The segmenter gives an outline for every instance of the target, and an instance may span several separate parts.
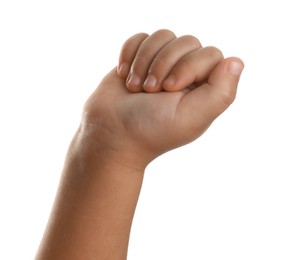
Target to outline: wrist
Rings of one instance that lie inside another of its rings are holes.
[[[156,157],[148,149],[138,145],[136,141],[122,133],[119,127],[113,130],[115,131],[110,131],[109,128],[101,126],[100,124],[89,123],[84,120],[81,124],[70,146],[69,154],[73,154],[86,165],[96,164],[99,162],[109,167],[115,167],[124,168],[129,171],[142,173],[150,162]]]
[[[141,149],[134,147],[124,140],[116,137],[104,129],[98,126],[83,124],[81,124],[74,137],[70,145],[67,155],[66,164],[77,164],[76,168],[80,168],[82,171],[89,172],[96,168],[120,169],[120,172],[127,172],[140,174],[144,174],[145,169],[151,160],[152,159],[146,158],[147,151],[144,155]]]

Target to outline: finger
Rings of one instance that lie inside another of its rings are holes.
[[[163,89],[167,91],[176,91],[181,90],[185,88],[194,83],[198,83],[207,80],[211,72],[219,62],[223,59],[223,55],[220,50],[214,47],[207,47],[203,48],[200,48],[186,55],[181,59],[177,63],[173,68],[166,79],[162,84]]]
[[[161,84],[173,67],[182,57],[196,49],[201,48],[201,45],[198,39],[194,37],[189,35],[185,35],[174,40],[169,43],[162,48],[153,60],[148,72],[148,75],[144,83],[143,87],[146,92],[157,92],[161,90]]]
[[[232,58],[225,59],[217,65],[210,75],[208,82],[189,92],[183,97],[178,107],[178,118],[182,118],[182,122],[186,125],[187,129],[191,127],[196,127],[196,129],[206,129],[211,124],[213,120],[226,110],[234,100],[236,95],[237,87],[241,73],[244,67],[243,63],[240,59],[232,57]]]
[[[118,66],[117,68],[117,72],[120,77],[124,79],[128,76],[131,65],[134,58],[138,49],[141,44],[149,35],[145,33],[140,33],[131,37],[127,40],[126,40],[121,49]]]
[[[142,85],[147,74],[151,63],[154,58],[159,51],[163,47],[171,41],[175,39],[176,37],[172,31],[166,30],[159,30],[148,37],[143,41],[138,50],[132,63],[126,84],[128,89],[133,92],[138,92],[143,90]]]

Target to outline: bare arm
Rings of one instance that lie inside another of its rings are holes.
[[[110,154],[103,148],[94,144],[88,137],[84,137],[82,132],[78,132],[70,148],[55,202],[46,232],[36,259],[126,259],[129,236],[131,224],[142,182],[144,171],[139,169],[132,169],[127,166],[118,163],[112,160],[112,153]]]
[[[236,89],[243,66],[242,62],[237,58],[224,59],[220,51],[215,48],[202,48],[198,40],[191,36],[177,38],[171,31],[161,30],[151,35],[143,34],[136,35],[127,40],[122,49],[118,68],[113,70],[106,76],[86,103],[81,124],[70,146],[53,209],[41,244],[36,257],[36,260],[95,259],[125,260],[127,255],[129,236],[132,222],[146,166],[154,159],[165,152],[197,139],[221,113],[231,104],[235,97]]]

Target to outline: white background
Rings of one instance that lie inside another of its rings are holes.
[[[148,167],[132,230],[128,259],[144,260],[149,259],[194,259],[198,260],[215,259],[224,260],[247,259],[286,259],[286,165],[285,154],[286,140],[285,114],[286,110],[285,79],[286,42],[285,31],[286,18],[282,0],[262,1],[181,0],[171,1],[162,0],[142,1],[125,0],[121,1],[65,1],[61,0],[39,1],[1,0],[0,5],[0,260],[33,259],[46,223],[57,187],[67,147],[79,123],[82,107],[86,99],[96,87],[103,76],[116,65],[121,45],[128,37],[138,32],[151,33],[161,28],[173,30],[177,35],[192,34],[199,38],[203,45],[214,45],[221,49],[226,56],[238,56],[244,60],[245,66],[236,101],[212,126],[206,134],[191,144],[163,155]]]

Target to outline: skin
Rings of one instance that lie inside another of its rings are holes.
[[[70,145],[57,194],[46,230],[36,256],[36,260],[49,259],[96,259],[123,260],[127,258],[128,243],[132,221],[140,191],[146,166],[153,160],[165,152],[191,142],[203,134],[216,118],[231,105],[235,98],[237,86],[244,64],[238,57],[224,58],[221,51],[214,47],[202,47],[198,39],[189,35],[178,37],[172,32],[167,30],[159,30],[150,35],[143,33],[137,34],[128,39],[122,47],[118,66],[108,73],[85,104],[81,123]]]

